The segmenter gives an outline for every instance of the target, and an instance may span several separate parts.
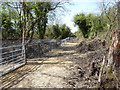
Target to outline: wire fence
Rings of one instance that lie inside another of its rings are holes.
[[[51,40],[47,41],[49,40],[43,40],[45,41],[41,41],[34,43],[30,43],[27,45],[26,46],[26,58],[30,59],[33,58],[38,58],[42,56],[44,55],[42,54],[45,54],[50,51],[53,50],[53,49],[58,47],[61,43],[60,41],[56,40]]]

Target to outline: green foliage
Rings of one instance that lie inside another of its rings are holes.
[[[79,38],[83,37],[83,36],[80,30],[77,31],[73,34]]]
[[[75,25],[77,25],[78,26],[80,31],[81,31],[84,38],[89,38],[87,37],[92,38],[93,38],[97,36],[98,34],[98,32],[103,32],[101,31],[105,30],[107,25],[106,26],[106,21],[102,18],[104,17],[100,15],[96,15],[92,14],[91,13],[86,15],[82,13],[82,14],[77,15],[74,17],[74,21]],[[77,36],[79,32],[76,32]]]
[[[46,39],[63,39],[69,37],[73,37],[76,36],[72,33],[71,32],[70,28],[68,27],[64,24],[60,26],[57,24],[56,25],[50,26],[47,28],[46,33],[45,35]]]
[[[46,27],[47,21],[48,23],[48,18],[47,13],[48,15],[49,9],[47,8],[51,8],[50,3],[49,2],[43,3],[45,2],[38,2],[37,4],[36,2],[35,13],[37,20],[36,19],[37,27],[37,31],[39,35],[39,39],[43,39],[45,34]],[[48,6],[50,7],[47,7]]]
[[[80,15],[76,15],[74,18],[74,22],[77,26],[78,24],[78,26],[82,33],[84,38],[88,38],[89,30],[90,26],[91,27],[87,22],[86,16],[83,14],[78,14]]]
[[[4,6],[2,9],[2,12],[0,12],[0,18],[1,16],[0,21],[2,22],[1,25],[2,35],[2,39],[14,39],[19,37],[19,31],[15,29],[14,21],[16,18],[17,14],[13,9],[11,12],[10,8],[8,8],[9,10],[8,12]],[[13,13],[13,15],[11,14],[9,13]]]
[[[14,39],[12,38],[17,39],[22,37],[23,29],[25,32],[25,39],[32,39],[32,37],[36,37],[40,39],[44,39],[45,34],[48,21],[48,17],[49,13],[53,11],[57,8],[60,3],[61,2],[3,2],[1,6],[2,6],[2,12],[0,12],[2,18],[0,18],[2,22],[2,25],[3,39],[10,39],[8,38]],[[36,35],[38,36],[33,36]],[[55,13],[54,11],[53,13]],[[54,17],[53,15],[52,17]],[[62,8],[62,5],[61,6]]]

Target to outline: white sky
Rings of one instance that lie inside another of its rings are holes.
[[[71,28],[71,30],[73,33],[78,30],[78,28],[74,26],[74,24],[73,19],[76,14],[85,13],[86,14],[91,13],[95,14],[99,14],[100,10],[98,6],[99,2],[89,2],[92,1],[97,1],[95,0],[73,0],[75,1],[70,3],[72,3],[72,5],[66,4],[65,7],[70,11],[66,13],[65,13],[64,17],[62,14],[60,18],[61,20],[59,21],[63,24],[67,24],[66,25]]]
[[[66,13],[65,12],[60,12],[62,13],[58,15],[59,19],[58,18],[57,23],[60,22],[58,23],[65,24],[69,27],[70,27],[70,28],[73,33],[79,29],[77,28],[79,27],[75,26],[74,25],[73,19],[76,14],[84,13],[85,14],[93,13],[94,14],[100,14],[100,3],[103,2],[103,1],[103,0],[69,0],[70,1],[72,5],[66,4],[65,3],[65,7],[70,11]],[[120,0],[104,0],[104,3],[105,2],[107,2],[120,1]],[[53,0],[56,1],[63,1],[61,0]],[[64,13],[64,17],[62,14]],[[54,23],[55,25],[55,22]]]
[[[95,14],[99,14],[100,10],[99,7],[99,3],[103,1],[103,0],[69,0],[70,1],[72,5],[66,4],[65,3],[65,7],[70,11],[66,13],[64,12],[60,12],[62,13],[58,15],[59,19],[58,17],[57,23],[60,22],[58,23],[65,24],[69,27],[70,27],[71,31],[74,32],[78,30],[77,27],[74,26],[74,24],[73,19],[76,14],[85,13],[86,14],[91,13]],[[41,1],[45,1],[45,2],[50,0],[23,0],[26,1],[35,1],[33,2],[37,1],[40,2]],[[24,1],[22,0],[0,0],[1,1],[5,2],[4,1],[10,2],[8,1]],[[57,1],[58,2],[63,0],[54,0],[52,1]],[[114,0],[104,0],[105,1],[116,1]],[[115,0],[117,1],[119,1],[119,0]],[[63,13],[64,15],[65,16],[62,15]],[[55,20],[54,24],[56,22]]]

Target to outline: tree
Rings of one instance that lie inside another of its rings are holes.
[[[117,25],[117,30],[113,31],[112,34],[112,43],[109,49],[108,58],[108,66],[110,66],[110,67],[114,65],[116,66],[120,66],[120,59],[119,61],[120,57],[120,51],[119,53],[120,49],[120,44],[119,46],[120,40],[120,30],[119,23],[120,25],[119,20],[119,16],[120,12],[119,11],[120,11],[120,7],[118,6],[120,6],[120,2],[118,2],[117,5],[118,10],[117,9],[117,13],[118,17],[117,15],[118,20]]]
[[[74,22],[76,26],[77,24],[82,33],[84,38],[92,37],[93,38],[97,36],[98,32],[103,32],[106,27],[106,23],[105,19],[103,19],[101,15],[95,15],[91,13],[86,15],[82,14],[76,15],[74,18]]]
[[[95,15],[90,13],[91,14],[86,15],[87,23],[90,27],[89,29],[89,33],[91,34],[92,32],[92,34],[93,35],[88,35],[93,38],[98,36],[100,33],[100,32],[104,32],[106,29],[106,24],[107,26],[106,21],[106,20],[103,16],[99,15]]]
[[[110,35],[110,32],[116,28],[117,22],[118,21],[117,16],[118,16],[117,9],[117,2],[115,1],[111,2],[106,0],[102,0],[104,1],[102,2],[100,7],[101,9],[101,15],[105,16],[106,18],[106,22],[107,20],[106,24],[107,22],[108,28],[107,35],[106,36]]]
[[[102,5],[102,13],[106,16],[107,20],[107,24],[109,24],[109,28],[107,34],[109,34],[112,38],[112,42],[109,48],[108,59],[107,57],[108,61],[108,65],[113,66],[115,66],[113,65],[118,63],[119,62],[115,63],[114,60],[115,62],[117,58],[114,58],[120,53],[118,51],[120,46],[117,44],[120,42],[119,37],[120,35],[118,34],[120,34],[118,30],[120,29],[119,26],[119,13],[120,9],[119,11],[120,7],[119,9],[120,2],[119,4],[120,1],[118,0],[118,2],[116,1],[110,2],[106,1],[108,2],[104,2],[107,0],[103,0]]]
[[[87,24],[86,16],[82,13],[83,14],[76,15],[74,18],[74,22],[76,26],[77,24],[82,33],[84,38],[88,38],[89,30],[89,29],[91,26]]]
[[[63,39],[69,37],[74,37],[74,36],[71,32],[70,28],[65,25],[67,24],[63,24],[60,28],[61,34],[61,39]]]
[[[39,35],[39,39],[43,39],[45,34],[48,20],[48,16],[50,15],[50,12],[56,13],[54,11],[58,8],[63,8],[63,6],[61,6],[65,3],[61,2],[3,2],[2,5],[3,3],[3,8],[7,8],[6,9],[7,12],[11,11],[12,13],[11,14],[5,14],[9,16],[6,17],[9,17],[11,15],[9,22],[10,20],[12,24],[11,28],[12,27],[14,30],[15,31],[11,33],[15,33],[16,32],[20,35],[16,35],[20,38],[22,37],[22,34],[23,32],[25,30],[24,34],[25,39],[31,40],[34,35],[34,33],[38,32],[36,33]],[[6,37],[8,36],[6,32],[6,34],[5,38]],[[16,12],[17,13],[14,13],[12,12]],[[5,26],[2,27],[6,28]],[[0,12],[0,13],[4,13],[2,12]],[[24,28],[24,29],[23,31],[23,26]],[[3,30],[6,31],[8,30]],[[11,31],[13,31],[12,29]],[[16,36],[15,37],[16,39]]]
[[[45,35],[45,39],[54,39],[54,35],[53,31],[52,26],[47,26]]]
[[[43,39],[45,34],[48,21],[48,14],[49,16],[51,12],[54,12],[55,15],[55,10],[59,8],[63,8],[64,9],[62,5],[67,2],[62,1],[64,2],[40,2],[36,3],[35,14],[37,18],[36,23],[37,21],[37,29],[38,29],[37,33],[39,34],[39,38],[42,39]]]
[[[61,25],[56,24],[56,25],[49,26],[47,29],[46,34],[46,38],[49,39],[63,39],[69,37],[73,37],[76,36],[72,33],[71,32],[70,28],[68,27],[64,24],[60,26]]]
[[[107,79],[110,79],[115,77],[116,80],[119,84],[120,78],[119,72],[120,60],[120,30],[119,23],[120,25],[119,20],[120,9],[119,7],[120,3],[119,3],[120,1],[116,2],[107,2],[107,5],[104,1],[103,7],[104,9],[104,13],[107,18],[108,21],[106,22],[109,23],[110,27],[108,30],[110,31],[108,32],[111,37],[110,39],[112,40],[112,44],[111,42],[110,45],[108,53],[106,60],[107,60],[107,68],[106,72],[107,72],[105,77],[107,77]],[[116,85],[118,89],[119,86]],[[110,5],[111,3],[112,5],[112,6]],[[108,39],[107,41],[109,41]]]
[[[0,19],[2,23],[1,25],[2,35],[2,39],[15,39],[19,37],[19,30],[16,30],[15,21],[17,19],[18,13],[13,9],[12,11],[10,7],[7,7],[5,3],[3,3],[1,4],[2,8],[2,12],[0,12],[1,18]],[[11,14],[12,13],[14,14]]]
[[[120,0],[117,4],[117,9],[118,7],[117,11],[118,17],[116,18],[118,19],[117,26],[119,31],[120,29]]]

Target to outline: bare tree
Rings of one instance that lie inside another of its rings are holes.
[[[120,53],[120,21],[119,16],[120,18],[119,14],[120,16],[120,2],[117,2],[116,5],[117,9],[117,13],[116,16],[118,16],[114,18],[117,18],[116,23],[115,23],[117,27],[115,28],[117,29],[112,32],[112,42],[109,49],[108,58],[108,65],[112,66],[114,63],[115,66],[119,66],[120,62],[119,58],[120,60],[120,55],[119,57]]]
[[[117,11],[118,15],[118,27],[117,25],[119,31],[120,29],[120,0],[117,4],[117,9],[118,7]]]
[[[109,27],[107,34],[108,32],[109,34],[110,35],[112,39],[112,43],[110,45],[108,54],[107,58],[106,58],[108,62],[107,64],[107,68],[108,68],[107,72],[110,73],[114,74],[114,71],[118,73],[116,73],[117,78],[120,78],[119,75],[119,71],[118,67],[120,66],[120,1],[118,0],[117,1],[115,0],[111,2],[107,2],[107,0],[103,0],[102,5],[102,11],[105,15],[106,16],[109,23],[108,24],[110,25],[110,29]],[[107,37],[109,36],[107,35],[106,35]],[[100,77],[101,79],[101,76]]]
[[[110,32],[116,28],[117,28],[117,20],[118,22],[117,18],[118,14],[117,9],[118,11],[117,5],[117,1],[116,0],[112,1],[108,0],[103,0],[100,5],[100,6],[102,13],[101,14],[105,15],[107,19],[108,29],[106,37],[109,33],[110,35]]]

